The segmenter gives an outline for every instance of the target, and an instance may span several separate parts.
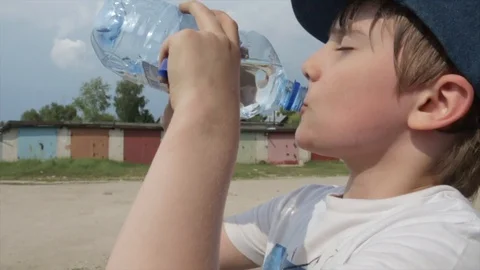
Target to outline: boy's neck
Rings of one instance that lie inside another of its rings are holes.
[[[434,186],[438,184],[438,179],[428,173],[433,160],[441,154],[442,150],[438,145],[439,140],[431,136],[411,136],[409,135],[389,147],[389,149],[380,153],[370,153],[367,158],[364,154],[360,157],[345,159],[344,160],[351,173],[343,198],[360,199],[384,199],[398,196]]]

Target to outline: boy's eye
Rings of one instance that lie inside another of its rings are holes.
[[[352,50],[355,48],[351,47],[344,46],[340,46],[336,48],[336,51],[347,51]]]

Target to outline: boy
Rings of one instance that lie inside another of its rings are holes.
[[[292,0],[297,19],[308,31],[327,44],[304,64],[303,70],[310,84],[296,138],[300,147],[322,154],[342,158],[352,172],[347,187],[307,186],[239,215],[227,218],[224,228],[221,263],[224,269],[262,265],[265,270],[283,269],[480,269],[480,217],[465,198],[472,198],[480,186],[480,78],[480,1],[389,1],[349,1],[305,0]],[[337,21],[332,17],[340,11]]]
[[[480,270],[480,217],[467,198],[473,198],[480,185],[480,17],[478,0],[364,0],[360,1],[322,0],[292,0],[295,15],[306,30],[326,44],[304,64],[303,70],[310,83],[296,138],[302,148],[321,154],[341,158],[350,169],[351,175],[346,187],[308,186],[274,199],[247,212],[227,218],[221,231],[223,209],[238,145],[239,77],[239,55],[237,25],[224,13],[209,10],[200,3],[181,4],[180,9],[195,15],[200,32],[186,31],[175,35],[162,47],[161,58],[169,55],[169,83],[171,106],[167,107],[165,121],[169,127],[110,258],[108,269],[246,269],[262,265],[264,269],[453,269]]]

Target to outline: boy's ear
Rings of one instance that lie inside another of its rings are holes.
[[[408,124],[411,129],[418,130],[435,130],[444,128],[451,125],[466,115],[471,107],[473,102],[475,93],[472,86],[463,76],[451,74],[441,76],[434,85],[419,92],[415,97],[416,104],[412,108],[408,118]]]

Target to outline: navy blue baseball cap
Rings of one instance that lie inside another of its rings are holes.
[[[480,0],[392,0],[412,11],[430,30],[444,48],[451,61],[462,74],[473,86],[480,99]],[[328,41],[329,33],[332,24],[339,14],[351,1],[347,0],[292,0],[291,3],[296,17],[298,21],[305,30],[313,36],[324,43]]]

